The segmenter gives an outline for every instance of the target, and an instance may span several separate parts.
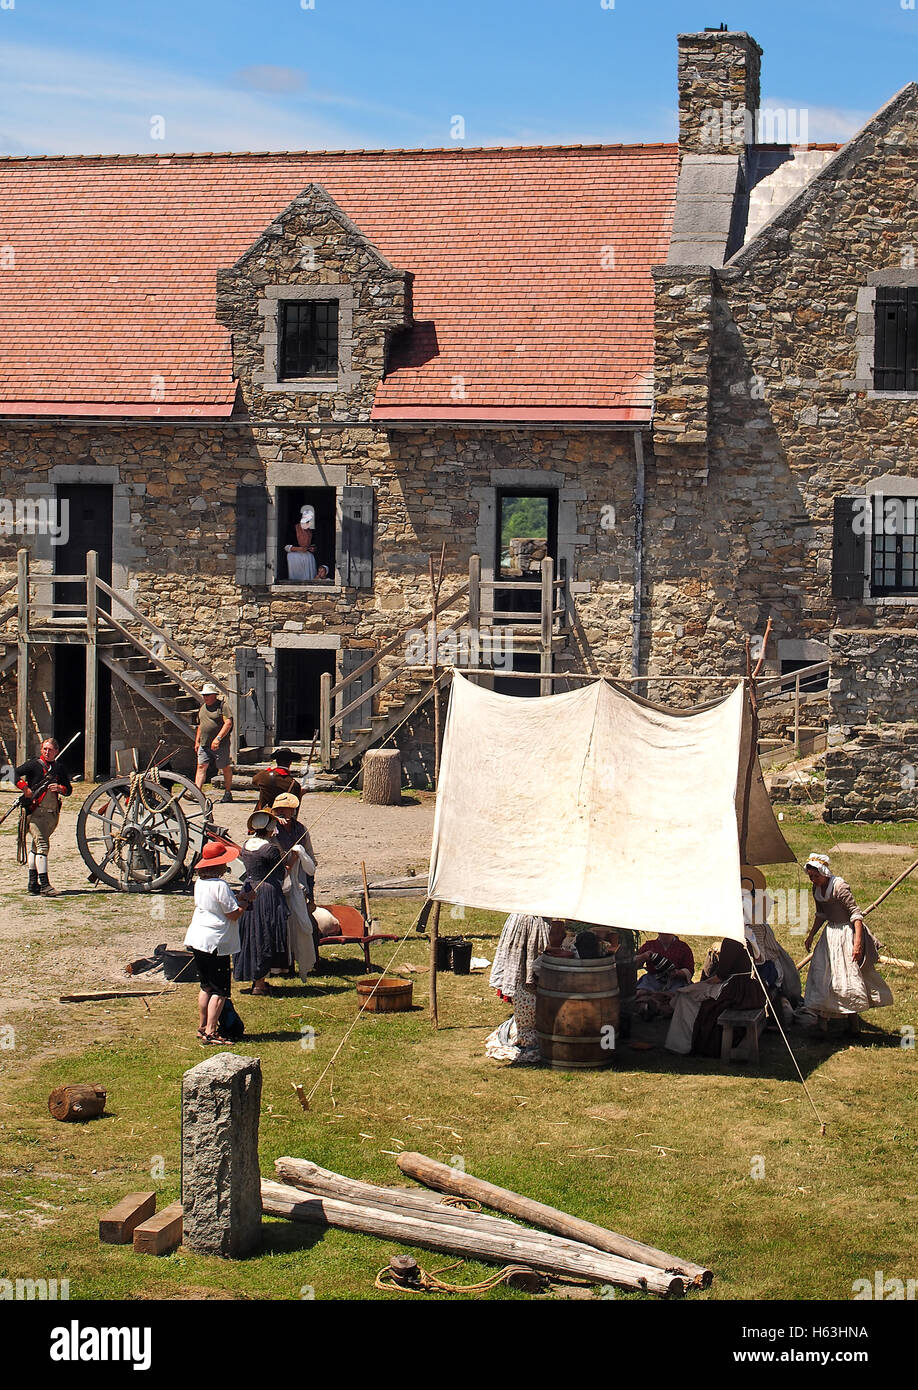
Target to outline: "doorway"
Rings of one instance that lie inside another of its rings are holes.
[[[91,550],[97,551],[97,572],[100,579],[111,586],[112,572],[113,491],[112,485],[92,484],[57,484],[57,497],[59,514],[65,527],[66,543],[54,547],[54,573],[77,575],[85,574],[87,553]],[[85,587],[75,584],[56,584],[54,598],[55,605],[85,603]],[[110,602],[106,595],[100,595],[100,607],[109,610]],[[70,616],[62,611],[59,616]]]
[[[86,686],[86,647],[81,643],[57,643],[53,648],[53,734],[62,747],[78,732],[84,731]],[[98,777],[109,776],[111,757],[111,672],[103,663],[97,662],[97,682],[98,702],[97,709],[96,767]],[[82,740],[78,740],[64,758],[65,765],[72,774],[83,769],[85,752]]]
[[[59,515],[65,527],[66,542],[54,548],[54,574],[83,575],[86,571],[86,556],[91,549],[97,552],[97,575],[110,586],[112,577],[113,491],[111,484],[61,484],[56,489]],[[84,728],[86,687],[85,646],[81,643],[59,643],[54,646],[53,696],[54,735],[62,745],[75,733]],[[99,776],[108,776],[111,760],[111,672],[98,662],[96,723],[97,727],[96,764]],[[68,618],[79,616],[66,611],[66,605],[84,605],[86,600],[85,584],[59,583],[54,585],[55,617]],[[85,751],[78,742],[68,756],[69,767],[74,768],[82,766]],[[99,594],[99,608],[110,612],[111,603],[107,595]]]
[[[505,489],[497,491],[497,526],[495,568],[495,580],[507,581],[507,587],[495,590],[494,610],[533,617],[540,613],[540,594],[538,588],[523,588],[519,586],[540,584],[542,558],[551,557],[557,564],[557,492],[552,490]],[[495,621],[505,623],[514,621],[512,616]]]
[[[278,743],[310,743],[320,726],[320,682],[322,674],[328,672],[335,681],[337,650],[332,648],[279,648],[275,652],[276,696],[276,738]]]

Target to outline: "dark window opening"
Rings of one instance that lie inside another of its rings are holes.
[[[334,488],[278,488],[276,496],[277,533],[277,547],[275,567],[275,583],[285,583],[334,581],[336,550],[336,494]],[[315,547],[313,557],[315,569],[307,556],[289,554],[284,547],[298,544],[296,531],[303,507],[313,507],[314,523],[312,543]],[[322,576],[320,572],[323,566],[327,568],[327,575]]]
[[[278,374],[280,380],[310,377],[335,377],[338,371],[338,300],[320,300],[316,301],[284,301],[279,305],[279,355]]]
[[[497,552],[495,562],[495,579],[508,581],[508,587],[495,590],[494,607],[496,611],[534,615],[540,612],[540,593],[534,589],[520,589],[518,585],[540,583],[541,561],[548,556],[557,560],[557,493],[522,489],[509,490],[497,492]],[[512,617],[495,621],[512,622]],[[510,682],[520,686],[524,682]]]
[[[829,672],[813,675],[801,680],[800,685],[801,692],[817,692],[827,690],[828,686]],[[781,659],[780,667],[782,676],[788,675],[817,663],[819,659],[807,658],[809,659]],[[793,693],[794,687],[793,683],[787,682],[783,687],[784,694]]]
[[[538,698],[541,693],[540,666],[540,654],[536,651],[514,651],[512,661],[512,670],[517,673],[534,673],[533,679],[521,679],[516,676],[502,676],[496,673],[493,683],[493,689],[498,693],[527,698]]]
[[[871,593],[875,596],[918,593],[918,566],[916,554],[916,512],[918,508],[918,497],[887,497],[876,494],[871,501],[872,524]]]
[[[918,287],[877,287],[875,306],[874,388],[879,391],[918,391]]]
[[[332,649],[278,649],[275,654],[277,691],[276,700],[276,739],[278,743],[310,743],[320,727],[320,689],[322,672],[330,673],[334,685],[336,666],[336,651]]]

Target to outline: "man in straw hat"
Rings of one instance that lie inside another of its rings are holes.
[[[201,689],[202,702],[198,715],[194,746],[197,764],[194,784],[202,790],[212,769],[222,771],[224,786],[223,803],[232,802],[232,769],[229,740],[233,725],[232,713],[228,702],[220,697],[220,691],[214,683],[206,682]]]
[[[205,842],[195,871],[197,879],[194,892],[195,909],[183,944],[192,951],[200,980],[198,1035],[203,1045],[223,1045],[228,1041],[219,1031],[220,1018],[231,993],[231,956],[240,950],[238,920],[254,896],[243,893],[235,894],[223,880],[227,866],[239,856],[239,848],[213,837]]]
[[[846,881],[832,872],[828,855],[813,851],[806,861],[805,870],[812,884],[816,915],[805,942],[808,951],[821,927],[826,927],[816,946],[809,968],[804,996],[804,1005],[822,1019],[843,1017],[856,1027],[858,1015],[870,1008],[886,1006],[893,1002],[892,991],[876,969],[880,948],[876,939],[865,925],[863,916]]]

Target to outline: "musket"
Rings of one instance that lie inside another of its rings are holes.
[[[30,802],[35,804],[35,799],[43,794],[52,783],[54,774],[50,772],[35,789],[23,792],[14,802],[0,820],[0,827],[17,808],[28,806]],[[82,736],[82,731],[78,731],[58,753],[54,763]],[[36,809],[33,804],[32,809]]]

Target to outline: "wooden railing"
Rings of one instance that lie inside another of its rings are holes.
[[[382,691],[400,681],[408,681],[430,671],[431,693],[434,687],[430,662],[411,662],[403,658],[366,690],[353,691],[355,683],[398,651],[405,652],[409,635],[418,631],[426,633],[434,623],[431,641],[439,645],[445,633],[457,633],[465,624],[475,634],[496,622],[516,630],[530,630],[537,637],[542,656],[542,693],[550,693],[551,682],[544,679],[546,663],[550,661],[554,638],[567,630],[567,585],[565,577],[556,578],[552,558],[542,559],[538,581],[497,579],[482,580],[480,555],[470,557],[468,582],[445,599],[440,599],[436,608],[415,617],[388,643],[373,653],[344,678],[333,685],[329,674],[322,674],[320,692],[320,752],[323,766],[330,766],[332,744],[335,734],[349,715],[369,704],[368,724],[372,723],[372,702]],[[508,590],[539,593],[539,606],[530,613],[494,609],[494,593]],[[469,604],[458,613],[452,611],[467,595]],[[437,663],[444,677],[449,668]],[[490,595],[490,603],[483,602],[483,595]]]

